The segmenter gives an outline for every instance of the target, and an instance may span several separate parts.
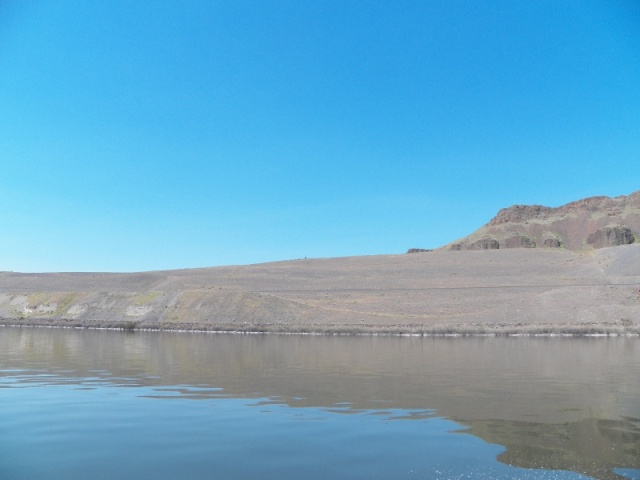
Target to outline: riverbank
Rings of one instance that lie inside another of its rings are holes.
[[[18,323],[14,321],[0,319],[0,327],[25,328],[55,328],[109,330],[130,332],[141,331],[151,332],[157,331],[202,333],[239,334],[323,335],[336,335],[340,336],[357,335],[412,336],[640,336],[640,326],[621,323],[607,323],[586,325],[580,324],[538,324],[532,325],[510,324],[484,324],[432,325],[427,328],[423,325],[387,325],[383,326],[338,324],[334,325],[316,325],[312,324],[295,326],[278,324],[255,324],[247,323],[231,329],[229,325],[212,323],[185,323],[180,325],[155,323],[143,324],[116,322],[80,322],[71,320],[39,321],[22,321]]]
[[[579,253],[556,249],[514,249],[479,251],[436,251],[407,254],[321,259],[306,259],[255,265],[133,273],[0,273],[0,322],[9,325],[160,330],[181,330],[255,333],[469,335],[521,335],[526,334],[619,335],[640,333],[640,245],[634,244]]]

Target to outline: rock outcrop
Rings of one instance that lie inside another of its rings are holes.
[[[485,237],[474,242],[469,245],[468,249],[473,250],[488,250],[499,249],[500,245],[498,241],[494,238],[489,237]]]
[[[640,240],[640,190],[627,196],[613,197],[597,196],[575,201],[559,207],[550,207],[539,205],[516,205],[500,210],[497,215],[485,225],[469,236],[444,246],[451,250],[485,250],[511,248],[561,248],[577,251],[630,244]]]
[[[546,237],[543,241],[543,246],[549,248],[559,248],[563,245],[562,244],[561,240],[555,237]]]
[[[619,225],[615,225],[602,228],[591,234],[587,238],[587,243],[594,248],[602,248],[612,246],[628,245],[629,244],[634,243],[635,239],[633,232],[628,227]]]
[[[504,240],[504,248],[536,248],[536,243],[531,238],[524,234],[515,234],[508,237]]]

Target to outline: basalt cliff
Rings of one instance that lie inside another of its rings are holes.
[[[573,251],[579,251],[631,244],[640,241],[640,190],[629,195],[612,198],[604,196],[586,198],[555,208],[538,205],[516,205],[503,209],[488,223],[467,237],[456,241],[446,246],[452,250],[483,250],[513,248],[562,248]]]

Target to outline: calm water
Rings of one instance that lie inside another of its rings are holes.
[[[640,479],[640,338],[438,338],[263,336],[183,333],[128,333],[80,330],[0,328],[0,480],[45,479],[367,479],[423,478],[432,479],[478,478],[483,479]]]

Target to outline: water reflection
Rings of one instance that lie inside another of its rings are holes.
[[[154,398],[246,398],[298,407],[312,407],[340,413],[404,411],[404,418],[446,417],[469,428],[465,431],[486,441],[507,448],[497,458],[504,463],[523,468],[571,470],[600,479],[632,478],[640,467],[640,342],[639,338],[437,338],[254,336],[176,333],[125,333],[105,331],[0,328],[0,366],[3,386],[20,386],[30,381],[42,384],[70,383],[89,389],[104,384],[153,387]]]

